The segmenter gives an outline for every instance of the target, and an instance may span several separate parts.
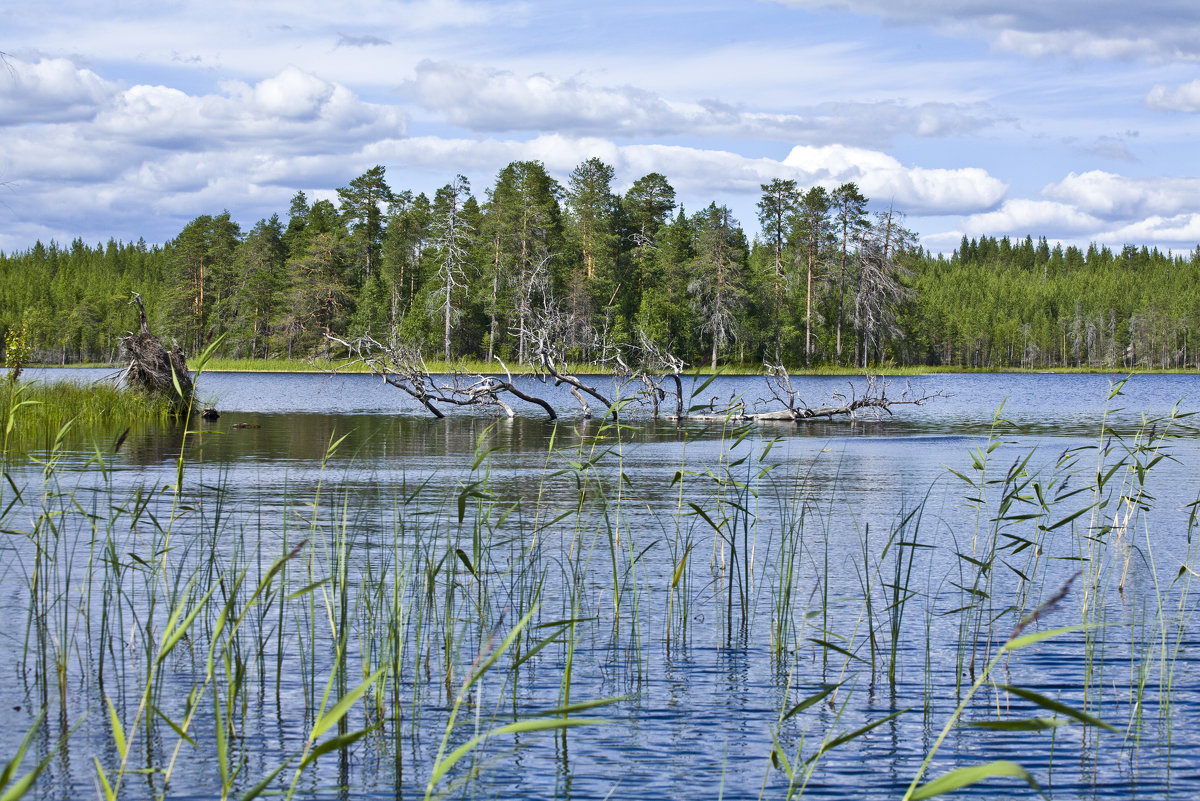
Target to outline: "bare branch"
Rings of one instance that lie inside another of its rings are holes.
[[[849,383],[849,396],[837,392],[832,396],[833,403],[814,407],[805,402],[793,385],[785,366],[778,364],[764,364],[771,399],[759,400],[759,404],[775,402],[783,404],[785,409],[748,415],[751,419],[764,420],[793,420],[797,422],[818,419],[831,419],[837,416],[847,415],[854,419],[859,412],[884,413],[891,414],[891,407],[901,405],[922,405],[931,399],[944,396],[942,391],[915,394],[908,385],[899,397],[887,397],[887,381],[871,374],[866,377],[866,386],[860,396],[853,382]]]
[[[537,328],[533,330],[524,330],[520,331],[523,341],[531,343],[530,356],[530,364],[536,375],[553,377],[556,387],[565,383],[581,405],[584,417],[591,418],[590,409],[583,395],[590,395],[610,411],[615,421],[618,417],[617,408],[596,388],[585,384],[566,368],[562,355],[560,329],[563,322],[562,316],[555,309],[551,308],[539,316]]]
[[[462,373],[451,373],[439,380],[434,378],[419,351],[405,346],[387,347],[368,335],[351,341],[327,334],[329,340],[346,348],[350,359],[338,368],[342,370],[353,365],[361,364],[393,386],[405,392],[417,400],[436,417],[442,419],[445,415],[438,405],[496,407],[510,418],[514,416],[512,408],[501,399],[501,395],[507,392],[525,401],[539,405],[553,421],[557,416],[552,406],[543,400],[522,391],[515,386],[506,366],[501,363],[509,380],[480,375],[468,376]]]

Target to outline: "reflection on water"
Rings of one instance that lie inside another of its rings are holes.
[[[531,581],[542,591],[542,622],[582,618],[572,659],[571,700],[621,697],[602,712],[613,724],[498,743],[468,793],[475,796],[741,798],[786,796],[788,781],[770,762],[774,734],[790,750],[809,732],[805,757],[826,732],[849,732],[908,707],[916,708],[825,756],[804,793],[820,797],[900,797],[971,678],[960,667],[958,644],[992,648],[987,632],[963,630],[954,611],[966,593],[982,594],[1001,640],[1014,625],[1013,596],[1023,586],[1034,606],[1077,569],[1089,539],[1059,520],[1091,499],[1069,494],[1093,479],[1102,448],[1101,421],[1132,443],[1145,417],[1161,417],[1200,388],[1198,376],[1137,376],[1110,402],[1108,377],[1072,375],[938,375],[910,379],[913,390],[945,396],[874,419],[753,425],[742,432],[720,422],[576,419],[569,394],[538,384],[565,414],[556,425],[533,407],[510,419],[465,411],[434,421],[405,395],[368,376],[206,374],[199,391],[223,412],[217,421],[134,426],[116,453],[117,429],[67,439],[54,493],[71,492],[89,521],[134,519],[130,506],[186,522],[170,545],[182,558],[244,559],[252,574],[301,539],[351,531],[352,586],[372,588],[401,538],[425,537],[403,553],[445,555],[413,570],[436,584],[452,566],[466,596],[487,576],[496,598],[474,613],[508,627]],[[1200,737],[1200,688],[1190,616],[1197,599],[1174,583],[1191,554],[1187,512],[1199,489],[1193,473],[1200,437],[1181,424],[1167,459],[1153,466],[1153,508],[1110,566],[1114,581],[1105,612],[1115,632],[1090,653],[1081,635],[1064,636],[1010,660],[999,678],[1072,703],[1085,680],[1111,689],[1098,712],[1137,733],[1138,743],[1073,727],[1016,737],[978,728],[955,728],[939,755],[938,771],[1000,758],[1021,762],[1057,797],[1194,797],[1200,790],[1193,754]],[[307,794],[317,797],[421,796],[448,714],[434,647],[408,631],[420,668],[381,731],[410,733],[363,744],[317,768]],[[971,489],[947,467],[974,479],[971,456],[994,430],[1000,433],[988,471],[992,504],[1006,491],[1016,464],[1033,450],[1015,509],[1032,509],[1037,492],[1068,498],[1047,518],[1001,525],[1004,531],[1044,538],[1037,547],[1010,547],[980,590],[971,584],[968,559],[995,510],[975,511]],[[247,746],[246,777],[263,777],[305,741],[307,679],[292,669],[273,689],[270,665],[248,667],[262,709],[238,718],[237,735]],[[112,757],[103,697],[129,692],[90,682],[95,666],[70,659],[70,722],[90,711],[61,761],[51,767],[47,796],[92,793],[92,753]],[[482,716],[552,708],[562,700],[565,657],[556,640]],[[5,568],[0,577],[5,608],[24,618],[30,583],[28,543],[17,535],[39,525],[28,508],[9,507]],[[894,690],[883,679],[897,548],[917,554],[907,584],[917,589],[904,621]],[[482,623],[433,610],[424,625],[459,636],[465,669],[487,636]],[[300,664],[321,613],[281,620],[280,658]],[[172,786],[186,796],[216,798],[212,762],[184,762]],[[25,711],[40,704],[26,668],[0,676],[0,688]],[[149,524],[145,516],[108,557],[136,570]],[[739,376],[715,381],[705,394],[754,401],[762,381]],[[43,490],[40,464],[12,461],[8,471],[30,502]],[[814,406],[848,385],[845,377],[796,380]],[[782,722],[780,713],[829,684],[843,682],[837,695]],[[1014,700],[988,687],[969,713],[978,722]],[[782,658],[772,650],[784,589],[792,627]],[[374,624],[365,608],[349,611],[360,648]],[[23,638],[10,632],[0,644],[3,664],[18,663]],[[1155,604],[1168,583],[1178,593],[1168,629]],[[0,755],[11,754],[29,717],[0,733]],[[921,507],[921,526],[889,540],[905,513]],[[470,529],[475,510],[487,508],[496,529]],[[133,688],[142,656],[132,652],[113,656],[127,664]],[[182,457],[186,487],[178,500],[169,491]],[[199,650],[176,666],[182,674],[202,670]],[[149,601],[131,596],[117,604],[131,616]],[[974,789],[983,798],[1017,785],[990,783]],[[1157,650],[1173,652],[1167,674],[1150,658]],[[1063,605],[1079,615],[1081,583]],[[781,560],[795,531],[795,558]],[[1116,502],[1097,519],[1112,522]],[[131,797],[152,794],[130,783]],[[582,610],[570,605],[582,586]],[[44,379],[64,372],[29,371]]]

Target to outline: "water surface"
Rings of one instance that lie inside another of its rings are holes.
[[[822,757],[804,794],[827,798],[901,796],[972,677],[961,673],[962,654],[997,648],[1025,612],[1053,594],[1085,562],[1094,526],[1111,523],[1120,502],[1042,532],[1093,501],[1092,492],[1069,495],[1142,439],[1172,431],[1139,501],[1150,510],[1103,555],[1105,633],[1097,643],[1072,632],[1014,656],[995,679],[1089,708],[1121,730],[1104,734],[1078,725],[1020,735],[959,726],[947,739],[930,774],[1001,758],[1022,763],[1055,798],[1190,798],[1200,793],[1196,754],[1200,687],[1187,565],[1193,568],[1188,505],[1197,499],[1200,438],[1189,419],[1164,420],[1195,409],[1200,375],[1134,376],[1110,399],[1113,377],[1090,375],[936,375],[891,381],[887,394],[938,395],[920,406],[895,406],[891,415],[797,425],[655,420],[633,408],[617,430],[605,420],[583,420],[567,392],[524,379],[563,412],[558,422],[517,401],[513,420],[480,410],[454,410],[435,421],[410,397],[367,375],[210,373],[201,377],[199,393],[222,412],[219,421],[135,427],[115,454],[116,431],[98,432],[58,454],[55,494],[69,493],[93,520],[138,497],[165,519],[185,508],[171,544],[181,559],[239,560],[258,569],[316,530],[327,549],[340,529],[352,544],[350,584],[368,588],[387,559],[444,554],[488,579],[458,573],[464,599],[478,580],[488,586],[487,608],[425,626],[457,633],[457,657],[468,667],[491,625],[511,626],[534,577],[541,583],[540,623],[572,617],[572,571],[578,571],[580,633],[572,655],[571,700],[621,698],[598,712],[609,724],[494,741],[476,777],[457,790],[473,797],[783,798],[789,782],[770,760],[774,743],[807,759],[821,739],[909,710]],[[408,677],[403,711],[338,759],[322,757],[301,792],[316,797],[420,797],[448,718],[447,696],[435,665]],[[64,721],[86,717],[42,784],[45,797],[93,792],[92,755],[113,759],[102,698],[115,695],[132,707],[129,688],[98,687],[88,658],[70,656]],[[304,743],[306,680],[259,667],[258,711],[240,720],[246,789]],[[1008,548],[996,563],[982,627],[964,629],[956,609],[971,601],[967,556],[979,553],[1015,466],[1031,477],[1016,506],[1033,509],[1034,486],[1065,498],[1045,518],[1014,522],[1005,529],[1038,545]],[[485,686],[467,729],[522,717],[560,702],[567,654],[558,641],[529,662],[511,686]],[[41,465],[14,460],[8,470],[29,500],[6,515],[8,565],[0,574],[5,607],[23,621],[29,604],[31,500],[44,488]],[[896,541],[915,543],[894,685],[884,669]],[[27,665],[0,679],[21,723],[0,734],[0,753],[10,753],[44,693]],[[175,771],[170,797],[218,797],[210,751],[201,747]],[[718,378],[692,401],[720,408],[740,398],[754,409],[764,387],[758,377]],[[967,721],[1046,712],[987,687],[967,710]],[[811,405],[863,390],[861,380],[821,377],[793,381]],[[976,480],[972,456],[989,445],[985,508],[956,472]],[[1076,623],[1084,599],[1079,583],[1053,615],[1033,626]],[[833,698],[781,722],[781,714],[825,684],[842,683]],[[1020,781],[994,780],[967,792],[996,798],[1033,793]],[[176,664],[164,692],[177,711],[195,675]],[[369,604],[351,611],[354,648],[371,650]],[[288,661],[305,659],[304,620],[276,648]],[[15,664],[28,646],[16,628],[3,639],[4,663]],[[92,371],[30,370],[36,379],[95,380]],[[120,528],[121,547],[142,559],[137,532]],[[329,642],[318,640],[311,664],[329,670]],[[771,648],[781,613],[787,619],[787,648]],[[90,546],[80,545],[67,556],[80,576]],[[495,522],[481,547],[475,514]],[[136,655],[112,656],[130,661],[128,684],[136,689]],[[430,647],[410,625],[409,648]],[[595,377],[614,398],[623,392]],[[151,792],[130,782],[133,797]]]

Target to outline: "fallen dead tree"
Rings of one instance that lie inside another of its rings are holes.
[[[942,391],[915,394],[908,385],[898,396],[888,396],[888,382],[877,376],[866,376],[866,385],[860,393],[850,381],[848,395],[837,391],[831,398],[832,402],[817,406],[808,405],[794,385],[788,372],[782,365],[766,364],[765,375],[771,398],[755,400],[754,407],[782,404],[783,409],[771,409],[761,412],[747,412],[745,400],[734,400],[724,408],[705,414],[693,415],[693,419],[725,419],[762,421],[803,422],[846,416],[853,420],[862,415],[890,415],[892,407],[903,405],[918,406],[943,395]]]
[[[388,383],[416,399],[432,414],[439,419],[445,416],[439,405],[496,407],[511,418],[515,412],[500,396],[507,394],[542,408],[552,421],[558,418],[556,411],[547,401],[515,387],[509,369],[497,358],[508,379],[496,376],[468,375],[464,373],[451,373],[435,378],[418,350],[405,346],[386,346],[368,335],[348,341],[328,333],[327,340],[345,347],[349,359],[338,368],[343,370],[360,363]]]
[[[645,395],[650,403],[654,416],[658,418],[660,404],[673,395],[675,402],[675,419],[682,419],[685,415],[685,404],[682,380],[682,376],[688,365],[681,359],[655,343],[639,328],[639,342],[640,368],[634,375],[635,379],[643,385]],[[668,378],[672,381],[674,390],[663,389],[663,384]]]
[[[652,415],[659,418],[661,404],[673,396],[676,414],[664,416],[670,420],[720,420],[802,422],[848,416],[853,420],[864,414],[889,414],[895,405],[920,405],[943,394],[939,392],[916,394],[906,387],[898,396],[889,396],[886,381],[869,375],[861,392],[850,382],[848,394],[835,393],[828,404],[813,406],[804,400],[783,365],[766,365],[765,377],[769,397],[752,400],[736,395],[722,402],[716,395],[707,404],[689,406],[689,397],[700,392],[714,377],[709,377],[685,396],[682,378],[686,363],[643,338],[637,370],[630,367],[619,349],[599,343],[602,365],[614,376],[619,398],[622,387],[636,388],[616,405],[600,389],[583,381],[567,368],[552,325],[536,332],[526,331],[533,377],[543,383],[566,387],[579,404],[583,418],[592,417],[588,397],[602,404],[607,413],[617,420],[618,408],[626,408],[624,401],[650,409]],[[551,402],[516,384],[507,365],[497,357],[503,376],[455,372],[434,376],[417,349],[401,345],[388,346],[367,335],[350,341],[330,334],[327,340],[346,349],[347,359],[334,373],[360,364],[421,403],[436,419],[445,417],[445,407],[493,407],[509,417],[515,417],[511,397],[539,407],[553,421],[559,416]],[[662,387],[669,379],[672,389]]]
[[[119,341],[121,357],[129,362],[121,374],[121,379],[129,386],[138,388],[148,393],[170,399],[173,407],[177,413],[184,413],[190,408],[194,395],[194,386],[181,348],[174,342],[169,350],[157,336],[150,333],[145,309],[140,294],[134,293],[132,303],[138,307],[140,318],[140,332],[128,334]]]
[[[585,394],[600,402],[606,410],[610,410],[615,421],[619,412],[610,400],[596,388],[583,382],[565,367],[565,362],[556,343],[558,339],[553,326],[548,325],[533,333],[526,333],[532,344],[532,366],[535,376],[544,381],[548,378],[553,379],[555,386],[565,385],[580,404],[584,418],[591,418],[591,412]]]

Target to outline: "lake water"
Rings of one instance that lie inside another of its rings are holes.
[[[343,636],[349,677],[332,695],[357,686],[395,646],[395,675],[365,695],[382,711],[375,720],[354,708],[346,727],[374,726],[369,734],[306,768],[295,793],[332,798],[423,797],[460,682],[528,610],[536,608],[516,650],[556,636],[524,662],[511,649],[470,691],[448,743],[564,704],[616,699],[570,715],[607,721],[561,731],[496,736],[449,771],[437,789],[459,797],[776,799],[800,794],[773,748],[798,767],[834,738],[896,715],[816,758],[802,795],[817,798],[901,797],[965,693],[1022,618],[1079,572],[1062,601],[1027,631],[1092,622],[1002,659],[960,716],[963,723],[1070,717],[998,688],[1016,685],[1101,717],[1117,732],[1072,723],[1038,732],[954,725],[924,778],[995,760],[1018,761],[1053,798],[1190,798],[1200,795],[1200,677],[1196,660],[1191,512],[1199,491],[1200,437],[1191,419],[1160,420],[1198,407],[1200,375],[1135,376],[1110,400],[1113,377],[1089,375],[933,375],[889,382],[888,396],[941,394],[920,406],[896,406],[888,416],[801,424],[672,423],[632,409],[619,428],[581,416],[567,392],[524,380],[563,413],[555,424],[537,408],[515,402],[516,418],[458,409],[435,421],[414,400],[372,376],[210,373],[201,377],[199,393],[222,412],[217,421],[135,427],[114,454],[118,431],[98,432],[60,448],[49,479],[42,463],[11,458],[0,594],[13,625],[0,642],[1,686],[15,711],[0,737],[0,756],[12,754],[42,703],[51,711],[35,749],[48,754],[62,730],[78,723],[37,786],[45,799],[95,794],[97,758],[109,775],[118,767],[108,700],[125,726],[143,720],[133,767],[158,771],[124,777],[122,797],[156,797],[175,746],[191,692],[202,686],[205,700],[173,765],[167,797],[221,797],[212,696],[238,700],[226,714],[237,795],[302,750]],[[206,636],[221,636],[215,613],[200,614],[186,651],[156,664],[152,655],[182,588],[242,598],[276,559],[304,540],[308,544],[282,573],[286,591],[257,606],[234,692],[205,681]],[[692,400],[716,406],[764,394],[760,377],[722,377]],[[859,379],[795,379],[809,404],[863,390]],[[1020,779],[998,778],[963,791],[983,798],[1036,794]],[[29,370],[37,380],[95,380],[102,371]],[[37,577],[36,543],[56,549],[49,580]],[[137,710],[153,664],[157,716]],[[836,683],[837,691],[781,720],[799,702]],[[1089,487],[1125,458],[1098,493]],[[44,620],[28,612],[38,591]]]

